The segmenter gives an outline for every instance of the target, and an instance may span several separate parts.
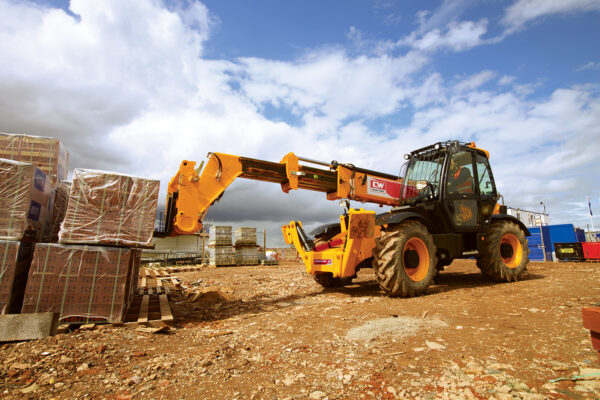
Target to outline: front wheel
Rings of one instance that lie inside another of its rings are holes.
[[[382,229],[380,237],[375,240],[376,245],[373,251],[373,265],[378,283],[381,289],[391,296],[411,297],[423,294],[431,284],[435,276],[437,263],[436,248],[431,235],[425,226],[419,222],[410,220],[398,225]]]
[[[528,257],[529,251],[527,240],[524,233],[516,223],[509,221],[499,221],[492,224],[486,233],[477,258],[477,265],[483,274],[495,281],[500,282],[506,282],[517,281],[525,270],[526,266],[529,261]]]
[[[318,272],[313,275],[313,279],[322,286],[326,288],[340,287],[351,284],[354,277],[350,277],[334,278],[332,272]]]

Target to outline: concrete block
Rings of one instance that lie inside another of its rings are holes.
[[[46,337],[55,335],[57,330],[58,322],[58,313],[45,313],[13,314],[0,315],[0,342],[17,341],[41,339]]]

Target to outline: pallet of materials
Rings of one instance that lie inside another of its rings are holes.
[[[61,224],[64,219],[66,212],[71,183],[68,181],[60,181],[56,189],[52,190],[49,202],[45,225],[41,241],[45,243],[57,243]]]
[[[34,164],[44,172],[50,179],[52,188],[56,188],[60,180],[66,180],[68,172],[68,163],[69,155],[64,146],[59,139],[27,135],[16,134],[0,133],[0,158],[9,159]]]
[[[234,251],[232,245],[228,246],[219,246],[209,247],[209,261],[210,265],[232,265],[235,263],[234,256]]]
[[[244,265],[258,265],[259,261],[259,254],[257,245],[251,246],[247,245],[241,246],[236,245],[235,250],[235,264]]]
[[[209,232],[209,237],[208,246],[232,246],[232,226],[211,226]]]
[[[50,192],[50,184],[49,180],[44,172],[32,164],[5,159],[0,159],[0,239],[9,240],[16,240],[27,239],[36,241],[41,239],[45,223]]]
[[[31,242],[8,241],[0,240],[0,314],[16,313],[20,313],[22,305],[26,282],[34,250],[35,244]]]
[[[90,244],[145,247],[150,245],[154,229],[154,224],[159,191],[159,181],[110,172],[82,169],[75,169],[69,195],[65,217],[59,233],[59,244]]]
[[[141,252],[137,249],[97,246],[78,246],[55,244],[36,244],[25,290],[22,313],[54,312],[59,313],[59,322],[64,323],[79,323],[100,322],[121,323],[137,289]]]
[[[234,241],[236,246],[243,245],[256,245],[257,241],[256,234],[256,228],[245,227],[241,227],[234,230]]]

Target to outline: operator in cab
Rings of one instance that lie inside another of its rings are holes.
[[[448,181],[448,193],[471,194],[474,192],[473,185],[473,177],[470,168],[472,166],[470,153],[466,152],[460,152],[452,156],[450,167],[450,173]]]

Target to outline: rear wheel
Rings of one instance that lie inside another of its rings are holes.
[[[483,274],[495,281],[504,282],[517,281],[525,270],[526,266],[529,261],[528,257],[529,251],[526,237],[524,233],[516,223],[509,221],[499,221],[492,224],[486,233],[477,261],[477,265]]]
[[[436,273],[436,266],[437,262],[436,249],[432,236],[424,225],[417,221],[406,221],[398,225],[383,229],[379,238],[375,240],[376,245],[373,254],[373,265],[379,286],[390,296],[412,297],[423,294],[431,284]]]

